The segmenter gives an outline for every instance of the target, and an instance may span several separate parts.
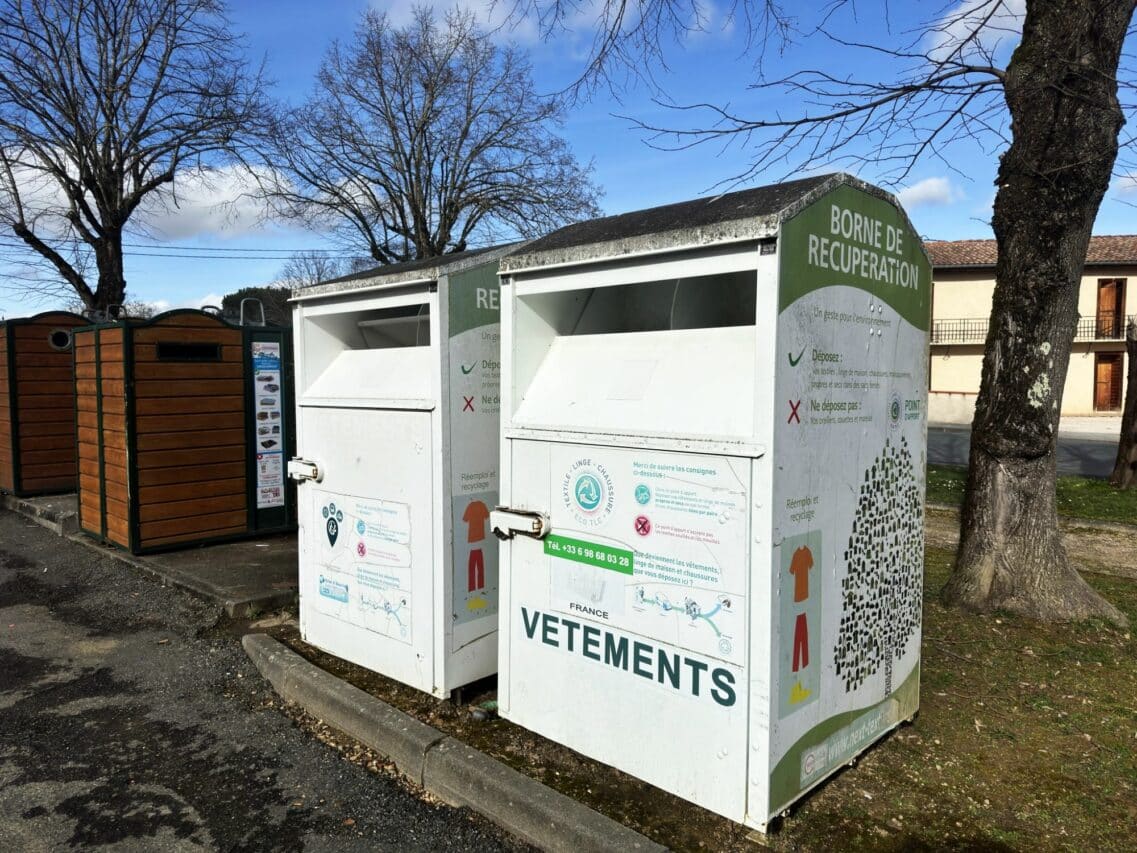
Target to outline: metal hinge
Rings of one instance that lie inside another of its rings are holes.
[[[516,510],[506,507],[497,507],[490,513],[490,524],[492,532],[501,540],[510,540],[517,534],[537,539],[544,539],[551,530],[550,520],[548,516],[538,512],[522,510]]]

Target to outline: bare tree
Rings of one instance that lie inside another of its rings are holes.
[[[1007,0],[966,0],[903,45],[858,44],[840,36],[832,23],[842,10],[858,15],[858,31],[865,31],[864,7],[839,0],[822,8],[823,22],[807,37],[828,40],[837,52],[860,51],[869,78],[861,80],[842,69],[815,68],[755,86],[794,97],[792,115],[744,116],[719,103],[682,106],[687,126],[654,128],[657,143],[687,146],[735,140],[749,146],[751,165],[739,181],[772,167],[794,170],[844,162],[878,171],[885,179],[902,180],[920,159],[940,157],[948,166],[951,143],[965,138],[1001,150],[993,222],[998,252],[995,292],[971,443],[970,467],[962,517],[961,546],[954,572],[942,594],[947,602],[979,611],[1003,608],[1051,621],[1103,616],[1121,624],[1123,614],[1095,593],[1071,567],[1058,531],[1056,513],[1056,439],[1062,393],[1077,321],[1077,293],[1092,227],[1118,157],[1120,133],[1131,105],[1120,100],[1118,77],[1135,7],[1135,0],[1025,0],[1025,14]],[[759,20],[785,20],[778,9],[750,0]],[[635,49],[627,28],[608,27],[607,40]],[[644,0],[635,9],[669,9],[688,0]],[[563,6],[558,0],[532,0],[546,14]],[[628,10],[627,0],[603,0],[604,9]],[[999,61],[1007,42],[1018,44],[1008,60]],[[1120,91],[1133,91],[1131,67]]]
[[[352,270],[352,262],[323,252],[309,251],[292,253],[277,275],[276,284],[292,289],[314,285],[346,274]]]
[[[1125,489],[1137,487],[1137,319],[1131,318],[1127,325],[1126,345],[1128,364],[1127,383],[1118,450],[1114,469],[1110,478],[1110,484]]]
[[[590,42],[581,72],[565,91],[570,96],[582,96],[602,86],[617,93],[631,84],[644,83],[655,91],[660,89],[655,69],[668,70],[665,47],[670,44],[681,44],[690,34],[706,32],[725,25],[732,27],[737,24],[746,36],[746,45],[759,62],[766,47],[783,47],[795,32],[795,19],[775,0],[735,0],[722,6],[698,0],[603,0],[597,3],[583,4],[577,0],[507,0],[501,5],[506,12],[503,27],[510,28],[527,18],[537,21],[546,40],[556,40],[571,32],[582,19],[582,8],[588,10],[590,26],[586,39]],[[712,14],[724,10],[726,15],[716,24]]]
[[[160,313],[160,308],[157,304],[141,300],[128,300],[124,303],[112,306],[105,312],[92,312],[71,288],[64,302],[64,309],[70,312],[86,316],[93,322],[97,323],[118,321],[124,318],[137,319],[149,319]]]
[[[565,115],[563,102],[536,94],[527,60],[516,49],[496,47],[468,13],[450,12],[440,24],[429,10],[419,9],[409,27],[396,29],[382,14],[365,12],[352,45],[332,45],[318,75],[316,92],[308,102],[283,117],[277,130],[274,158],[278,180],[269,192],[281,213],[335,232],[345,244],[383,264],[441,255],[476,245],[536,234],[595,213],[598,192],[589,179],[590,169],[577,164],[566,142],[552,131]]]
[[[181,170],[200,169],[230,150],[261,113],[260,73],[250,73],[241,56],[242,42],[230,32],[219,0],[0,0],[0,218],[31,251],[41,256],[77,295],[88,310],[99,312],[124,301],[123,236],[143,202],[171,190]],[[94,260],[95,282],[69,249],[75,245]]]

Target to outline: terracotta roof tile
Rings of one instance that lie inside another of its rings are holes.
[[[995,239],[984,240],[926,241],[925,245],[934,266],[940,268],[986,266],[994,266],[997,258]],[[1137,235],[1092,236],[1087,256],[1087,264],[1137,263]]]

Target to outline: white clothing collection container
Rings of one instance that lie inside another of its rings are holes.
[[[502,536],[499,707],[503,717],[741,823],[764,829],[767,821],[918,709],[926,442],[926,381],[931,275],[923,245],[892,195],[838,173],[568,226],[511,254],[501,263],[502,345],[501,504],[490,524]]]
[[[297,455],[288,468],[298,482],[300,619],[302,638],[319,648],[439,697],[496,671],[498,545],[488,531],[488,514],[497,502],[500,398],[498,261],[507,249],[497,247],[386,267],[299,290],[293,298],[297,388]]]

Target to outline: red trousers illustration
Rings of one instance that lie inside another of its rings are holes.
[[[802,613],[797,615],[795,623],[793,645],[792,671],[796,672],[809,665],[808,630],[806,614]]]
[[[475,549],[470,552],[468,564],[468,591],[472,592],[481,589],[485,587],[485,576],[484,557],[482,549]]]

